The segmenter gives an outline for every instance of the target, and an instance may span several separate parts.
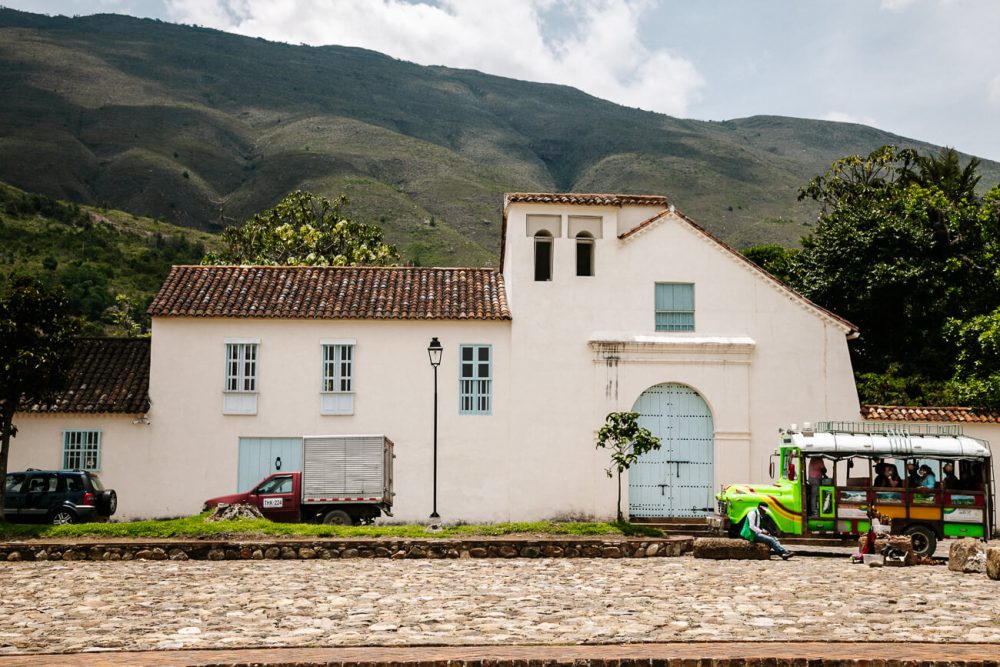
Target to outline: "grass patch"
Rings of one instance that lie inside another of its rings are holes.
[[[347,527],[310,524],[275,523],[268,520],[247,520],[206,522],[203,514],[179,519],[114,523],[95,523],[58,526],[13,524],[0,522],[0,539],[127,538],[223,538],[284,537],[341,537],[452,538],[530,534],[573,536],[621,535],[654,537],[663,535],[661,531],[648,527],[625,522],[603,523],[563,522],[533,522],[451,526],[435,532],[429,531],[425,526],[410,524],[399,525]]]

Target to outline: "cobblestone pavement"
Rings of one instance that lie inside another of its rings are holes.
[[[981,575],[953,573],[942,566],[874,569],[837,559],[794,559],[790,561],[709,561],[687,558],[623,560],[598,559],[405,561],[375,560],[8,563],[0,566],[0,653],[257,647],[536,644],[807,639],[1000,643],[1000,584]]]

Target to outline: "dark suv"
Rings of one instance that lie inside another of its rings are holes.
[[[105,489],[95,473],[77,470],[46,471],[29,469],[23,472],[7,473],[4,485],[5,502],[4,507],[4,518],[11,522],[42,522],[56,524],[102,521],[113,515],[117,508],[117,497],[115,491]]]

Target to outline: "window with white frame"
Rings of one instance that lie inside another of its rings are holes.
[[[325,340],[321,342],[322,358],[321,414],[354,414],[354,382],[355,340]]]
[[[224,404],[223,409],[224,414],[232,414],[253,415],[257,413],[257,397],[258,385],[257,381],[259,354],[259,339],[226,339],[225,362]]]
[[[62,468],[70,470],[85,470],[100,471],[101,430],[75,430],[63,432],[63,459]]]
[[[481,415],[490,415],[492,408],[492,354],[490,345],[460,345],[460,414]]]
[[[694,285],[690,283],[655,283],[655,331],[694,331]]]
[[[226,391],[235,392],[256,392],[256,383],[258,348],[258,344],[254,342],[234,342],[226,344],[226,357],[227,361],[226,374]]]

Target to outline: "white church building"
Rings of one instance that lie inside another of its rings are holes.
[[[425,520],[432,505],[434,373],[426,350],[433,337],[445,348],[438,372],[438,509],[445,520],[496,521],[614,516],[617,486],[606,474],[608,451],[595,449],[596,434],[610,411],[635,410],[664,447],[643,457],[624,479],[628,513],[636,517],[707,516],[721,483],[764,480],[780,427],[802,421],[856,420],[860,412],[847,345],[857,328],[782,285],[657,196],[515,193],[504,197],[501,268],[360,268],[175,266],[151,306],[152,341],[90,341],[95,360],[107,354],[103,346],[128,345],[131,362],[94,362],[74,380],[74,391],[49,405],[26,406],[16,419],[21,431],[12,444],[10,470],[92,465],[119,496],[119,519],[196,514],[206,498],[248,489],[276,469],[295,470],[303,435],[384,434],[395,442],[395,520]]]

